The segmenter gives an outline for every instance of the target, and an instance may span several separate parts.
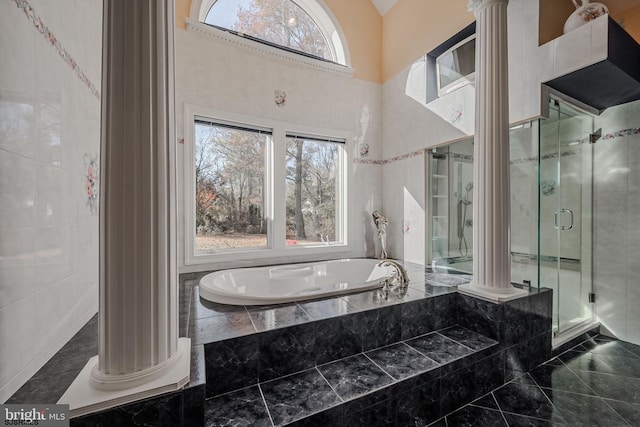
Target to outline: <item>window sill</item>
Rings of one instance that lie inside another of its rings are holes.
[[[346,244],[326,244],[305,246],[287,247],[277,250],[267,248],[263,249],[230,251],[211,254],[189,254],[185,260],[185,267],[190,271],[208,271],[232,268],[250,267],[261,265],[283,264],[305,262],[338,258],[343,258],[345,254],[352,253],[353,249],[352,245]]]

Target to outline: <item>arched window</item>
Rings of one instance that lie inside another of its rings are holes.
[[[266,44],[308,56],[345,65],[347,65],[347,56],[340,32],[327,10],[315,0],[202,0],[199,16],[201,22]]]

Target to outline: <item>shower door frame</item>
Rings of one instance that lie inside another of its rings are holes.
[[[553,320],[553,347],[557,346],[588,329],[594,327],[597,323],[596,305],[591,300],[583,301],[593,294],[594,260],[593,250],[594,220],[593,216],[595,203],[594,170],[594,152],[593,143],[587,140],[586,145],[591,152],[590,157],[587,161],[590,165],[589,181],[585,183],[583,175],[581,189],[587,184],[590,192],[589,211],[588,216],[581,212],[581,229],[580,252],[581,260],[586,258],[589,264],[587,268],[580,267],[580,302],[590,311],[590,315],[580,322],[565,328],[560,322],[560,300],[561,296],[560,267],[561,260],[560,247],[561,229],[557,231],[558,238],[557,251],[557,295],[554,295],[553,305],[558,304],[558,318]],[[595,118],[600,112],[557,91],[543,86],[543,116],[539,121],[539,126],[542,126],[543,119],[550,117],[550,102],[554,100],[583,115],[590,117],[592,121],[590,135],[594,133]],[[541,231],[542,227],[542,212],[541,190],[542,152],[542,131],[539,130],[539,175],[538,180],[539,196],[538,207],[539,211],[538,220],[538,287],[543,286],[540,268],[543,256],[541,247],[542,241]],[[586,217],[590,221],[586,228],[582,222]],[[560,171],[560,151],[558,147],[558,170]],[[558,206],[558,212],[564,209]],[[584,253],[588,248],[588,256]]]

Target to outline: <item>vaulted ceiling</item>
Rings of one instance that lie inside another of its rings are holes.
[[[396,4],[398,0],[371,0],[371,1],[374,5],[380,14],[382,16],[383,16]]]

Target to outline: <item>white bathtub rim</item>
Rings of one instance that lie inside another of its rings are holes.
[[[293,298],[291,294],[272,296],[260,296],[250,295],[240,296],[236,293],[219,288],[211,289],[207,282],[207,277],[213,276],[234,271],[261,268],[269,269],[279,267],[280,265],[263,267],[253,267],[223,270],[210,273],[202,277],[199,281],[199,296],[210,302],[231,305],[260,306],[326,298],[339,295],[347,295],[347,294],[381,288],[381,278],[371,281],[360,283],[347,284],[348,288],[334,289],[325,289],[298,294]],[[375,259],[365,258],[356,258],[352,259],[338,259],[325,261],[309,262],[298,264],[283,264],[282,267],[297,266],[301,269],[314,264],[323,263],[331,263],[363,260],[380,261]]]

